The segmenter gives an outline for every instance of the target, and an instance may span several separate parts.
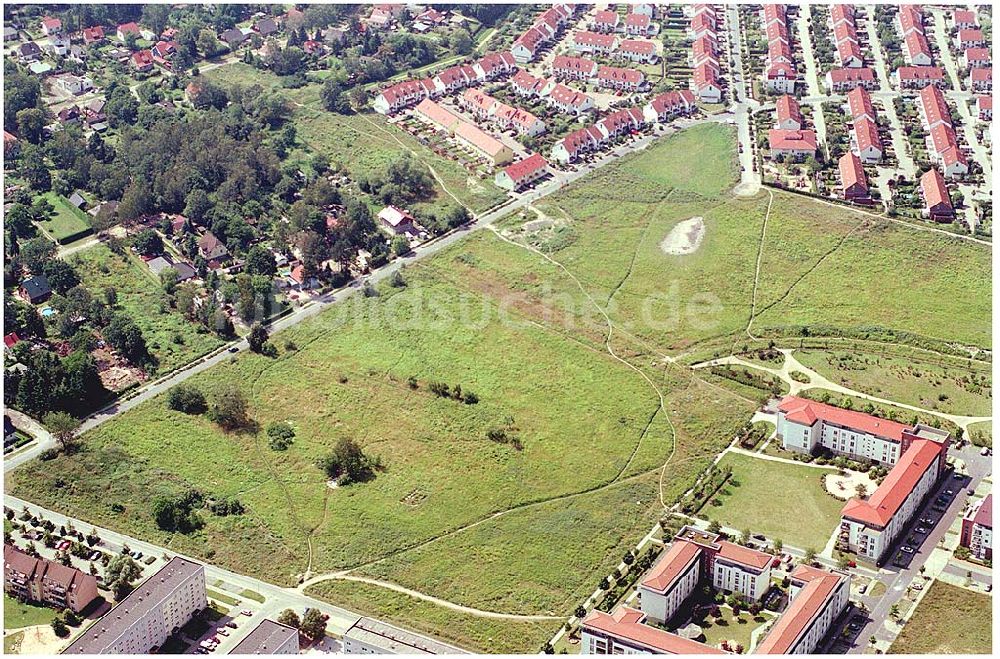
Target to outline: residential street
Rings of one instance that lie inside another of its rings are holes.
[[[731,88],[734,98],[733,106],[739,147],[740,175],[741,180],[734,190],[740,196],[752,196],[760,190],[761,186],[760,174],[754,171],[755,156],[755,150],[750,128],[750,113],[759,105],[756,100],[750,99],[747,92],[747,81],[743,75],[744,67],[742,55],[742,37],[740,33],[737,5],[733,4],[726,8],[726,20],[729,33],[727,41],[734,63],[734,78],[731,82]]]
[[[819,78],[819,69],[814,55],[810,33],[811,18],[808,6],[802,6],[795,21],[804,62],[806,79],[808,90],[808,96],[817,99],[808,102],[813,107],[812,117],[818,144],[826,147],[826,130],[825,119],[822,109],[822,103],[825,98],[822,83]]]

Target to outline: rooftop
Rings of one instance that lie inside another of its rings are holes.
[[[401,654],[467,654],[463,651],[435,640],[368,618],[361,618],[344,635],[344,640],[356,640],[384,650],[388,653]]]
[[[282,646],[293,637],[297,644],[298,636],[298,630],[294,628],[265,618],[243,639],[231,650],[228,654],[273,654],[276,649]]]
[[[886,526],[915,487],[920,478],[937,463],[937,459],[945,449],[944,445],[932,440],[917,439],[906,451],[868,500],[862,500],[853,498],[846,503],[842,511],[843,516],[852,520],[881,527]]]

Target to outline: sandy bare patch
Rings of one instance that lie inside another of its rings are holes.
[[[57,637],[50,625],[42,625],[38,626],[28,627],[23,629],[24,635],[21,644],[19,653],[23,655],[50,655],[57,654],[62,648],[65,642],[64,640]]]
[[[702,217],[698,216],[683,221],[674,226],[669,233],[660,244],[662,251],[669,255],[685,255],[693,253],[699,248],[705,233],[705,225]]]
[[[835,473],[827,474],[824,479],[824,485],[828,493],[838,499],[845,500],[857,496],[857,489],[858,485],[864,485],[868,497],[875,491],[877,485],[865,472],[845,471],[843,477]]]

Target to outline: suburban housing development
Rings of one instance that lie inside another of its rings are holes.
[[[990,654],[992,639],[992,76],[991,4],[696,2],[81,3],[4,5],[4,654],[730,654]]]

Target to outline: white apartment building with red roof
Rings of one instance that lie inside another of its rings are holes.
[[[852,498],[843,506],[841,523],[838,535],[838,546],[843,550],[852,551],[877,563],[881,563],[884,556],[916,512],[927,495],[931,493],[945,467],[948,446],[946,433],[925,429],[929,438],[914,440],[873,494],[867,499]]]
[[[971,506],[963,518],[961,532],[960,545],[969,549],[972,555],[981,560],[992,560],[992,494],[988,494],[985,498],[978,501]]]
[[[644,612],[625,606],[620,606],[612,613],[605,613],[595,609],[584,619],[581,631],[580,650],[581,654],[673,654],[677,655],[728,654],[723,651],[646,624]]]
[[[944,441],[948,434],[920,424],[912,426],[862,413],[795,396],[786,396],[779,403],[777,417],[777,435],[782,441],[783,449],[804,453],[810,453],[823,449],[855,459],[869,460],[893,466],[913,441],[924,436],[934,436]]]
[[[754,650],[754,654],[808,654],[813,653],[849,604],[851,576],[838,571],[829,571],[801,565],[792,572],[789,579],[789,604],[776,623]]]
[[[677,534],[670,548],[644,577],[639,587],[641,609],[648,618],[662,623],[671,619],[681,605],[703,580],[707,580],[716,590],[726,593],[737,593],[751,600],[759,600],[770,588],[770,573],[773,556],[719,538],[718,534],[700,530],[692,526],[685,526]]]

